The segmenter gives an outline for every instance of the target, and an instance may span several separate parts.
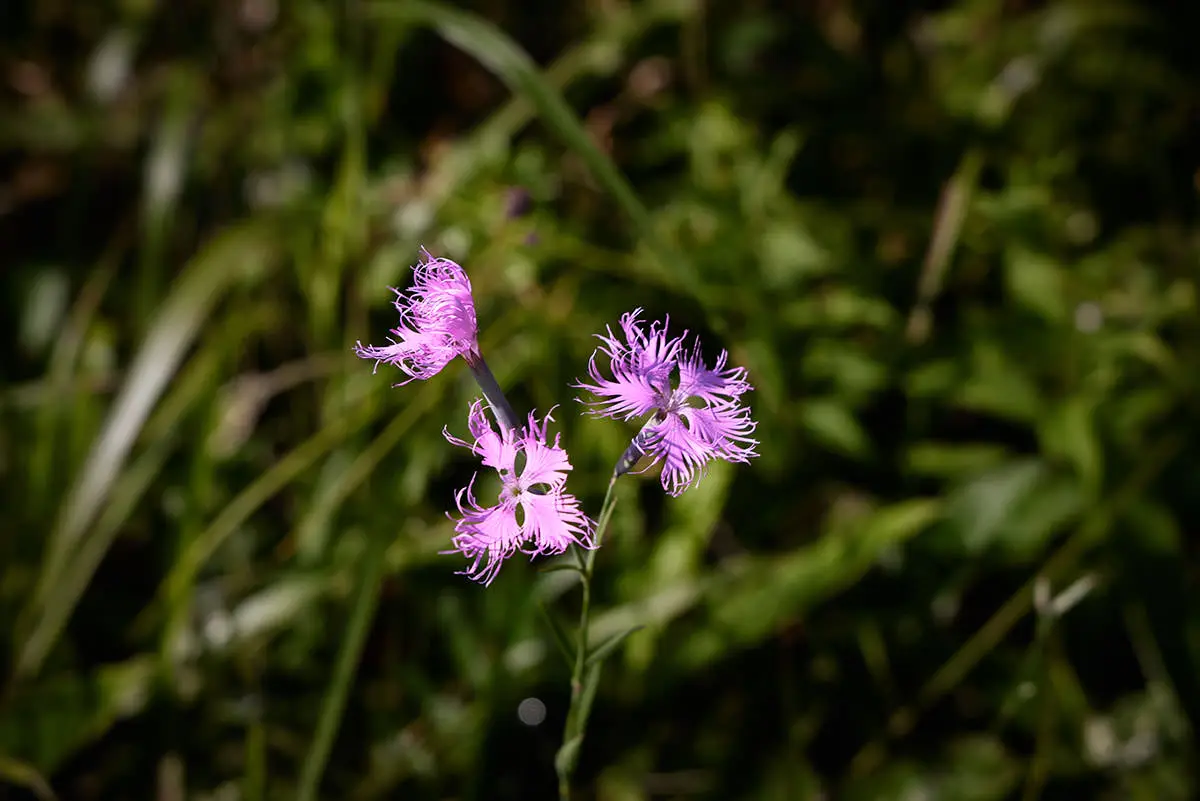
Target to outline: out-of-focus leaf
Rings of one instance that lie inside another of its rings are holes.
[[[693,668],[706,664],[728,650],[754,644],[805,613],[812,606],[838,592],[862,576],[882,553],[901,544],[933,524],[942,514],[942,503],[934,499],[916,499],[869,510],[812,545],[783,556],[747,560],[736,570],[709,583],[704,594],[713,623],[692,633],[673,655],[680,664]]]
[[[862,800],[916,796],[967,801],[998,801],[1009,797],[1020,781],[1021,775],[1020,766],[997,739],[989,736],[969,735],[954,742],[941,754],[927,763],[906,760],[894,763],[879,773],[853,778],[843,789],[845,798]]]
[[[1090,397],[1076,396],[1054,407],[1040,422],[1038,430],[1043,452],[1052,459],[1061,458],[1071,465],[1079,478],[1084,491],[1093,496],[1099,493],[1104,468],[1102,450],[1097,439],[1093,421],[1096,407],[1096,400]]]
[[[1159,503],[1146,499],[1133,502],[1124,512],[1123,516],[1132,533],[1138,540],[1142,547],[1168,555],[1177,554],[1183,542],[1179,522],[1172,512]]]
[[[963,801],[998,801],[1008,798],[1017,785],[1021,774],[1019,764],[1006,750],[1000,741],[990,736],[975,735],[962,738],[949,746],[937,771],[937,792],[940,797],[959,799]]]
[[[968,552],[978,553],[994,546],[1021,555],[1030,555],[1043,545],[1048,537],[1083,508],[1083,496],[1075,482],[1053,471],[1038,459],[1022,459],[994,468],[966,481],[949,497],[947,505],[947,521],[956,538]]]
[[[172,644],[170,650],[175,659],[194,659],[203,652],[218,652],[268,636],[290,624],[311,611],[317,601],[330,591],[331,580],[327,577],[314,575],[299,575],[279,579],[267,587],[238,603],[231,613],[214,613],[201,623],[199,632],[183,636]]]
[[[808,232],[793,225],[785,225],[781,223],[770,228],[765,232],[761,243],[764,277],[769,288],[779,288],[824,275],[832,270],[832,264],[828,253]]]
[[[1135,390],[1111,403],[1106,421],[1122,444],[1134,451],[1143,443],[1151,428],[1156,422],[1164,419],[1177,402],[1177,398],[1159,385],[1145,389]]]
[[[0,783],[12,785],[26,789],[41,801],[53,801],[56,797],[48,782],[41,776],[35,768],[19,760],[0,754]]]
[[[1019,505],[1007,526],[1000,531],[997,543],[1003,550],[1020,559],[1035,559],[1047,544],[1050,537],[1059,532],[1071,521],[1077,518],[1088,507],[1088,499],[1075,478],[1061,475],[1052,475],[1023,501]]]
[[[28,763],[44,774],[52,773],[62,762],[106,732],[119,721],[138,714],[150,698],[156,673],[155,659],[148,657],[138,657],[129,661],[105,666],[89,673],[75,673],[51,677],[27,686],[0,710],[0,752]]]
[[[736,467],[724,461],[715,461],[709,465],[708,473],[699,484],[687,492],[688,503],[670,505],[663,528],[654,544],[653,551],[642,573],[626,580],[635,597],[673,580],[700,573],[705,550],[725,508]]]
[[[159,311],[145,338],[105,424],[63,505],[60,517],[52,533],[33,600],[23,613],[24,619],[36,619],[51,595],[59,591],[60,577],[110,493],[143,426],[167,384],[179,366],[217,299],[237,283],[260,276],[273,260],[276,230],[270,225],[253,221],[230,231],[216,239],[187,266]],[[38,637],[36,627],[19,642],[16,671],[24,676],[38,671],[52,638]]]
[[[69,286],[66,277],[61,270],[53,267],[42,267],[36,280],[29,290],[22,304],[23,310],[20,322],[19,340],[23,350],[33,353],[40,353],[52,347],[55,333],[60,330],[67,311]]]
[[[888,379],[886,367],[859,346],[837,339],[819,339],[811,343],[804,353],[802,370],[806,378],[818,384],[829,382],[838,396],[852,400],[863,400],[883,387]]]
[[[800,407],[799,418],[805,429],[821,444],[845,455],[861,458],[869,454],[871,449],[868,437],[850,410],[836,400],[828,399],[814,399],[805,401]]]
[[[1014,516],[1017,508],[1049,475],[1048,469],[1037,459],[1023,459],[994,468],[968,481],[950,497],[947,507],[947,519],[958,534],[967,550],[977,552],[994,544]]]
[[[917,498],[895,503],[875,510],[845,533],[852,541],[852,549],[857,557],[863,559],[865,564],[869,564],[885,549],[900,545],[925,529],[941,517],[943,506],[940,500]]]
[[[932,796],[934,792],[932,782],[927,779],[921,765],[916,764],[909,760],[897,759],[892,761],[883,770],[873,771],[870,775],[851,777],[841,789],[841,796],[848,801],[879,801],[885,799]]]
[[[1061,266],[1046,256],[1028,251],[1018,247],[1009,249],[1005,273],[1008,290],[1015,301],[1048,320],[1057,323],[1064,323],[1068,318],[1068,299]]]
[[[384,556],[388,539],[376,534],[369,542],[361,557],[354,598],[347,624],[340,643],[336,662],[321,703],[317,726],[309,746],[298,783],[297,798],[301,801],[310,801],[317,797],[320,784],[341,721],[355,673],[361,660],[363,647],[378,605],[386,564]]]
[[[951,359],[940,359],[923,364],[913,370],[907,377],[906,390],[911,396],[919,398],[938,398],[956,389],[961,379],[959,367]]]
[[[908,469],[917,474],[955,480],[997,465],[1008,458],[1008,449],[1001,445],[981,443],[973,444],[957,444],[926,441],[915,443],[909,447],[905,458]]]
[[[807,293],[784,306],[780,314],[781,321],[797,328],[823,328],[840,329],[860,326],[884,330],[896,322],[896,312],[890,305],[878,298],[841,286],[835,286],[818,293]]]
[[[953,400],[967,408],[989,413],[1019,421],[1032,421],[1037,419],[1044,405],[1038,389],[1023,366],[1006,353],[996,341],[982,340],[974,343],[968,376],[959,384]]]
[[[523,95],[536,107],[546,124],[582,159],[598,182],[610,193],[637,227],[659,262],[659,269],[673,280],[678,287],[699,297],[704,297],[704,286],[687,257],[662,241],[647,209],[628,182],[608,156],[601,152],[557,89],[547,81],[527,54],[499,28],[481,17],[432,0],[399,0],[395,2],[375,2],[369,8],[375,16],[388,16],[431,25],[447,40],[476,58],[515,92]]]
[[[614,651],[632,634],[642,629],[642,626],[636,626],[613,635],[594,646],[587,655],[585,665],[589,667],[596,665],[602,662]]]
[[[202,567],[213,554],[260,505],[352,432],[367,412],[364,405],[347,412],[277,461],[272,468],[240,492],[211,524],[185,546],[162,585],[163,600],[168,602],[172,621],[166,639],[171,642],[176,635],[180,620],[186,610],[189,594]]]

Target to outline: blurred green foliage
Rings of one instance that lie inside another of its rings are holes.
[[[0,10],[0,220],[5,348],[1,365],[0,798],[549,798],[569,676],[543,616],[569,622],[578,601],[574,575],[513,561],[487,590],[456,576],[445,512],[474,465],[444,445],[442,426],[460,432],[474,388],[463,365],[399,390],[349,351],[355,340],[381,342],[394,319],[388,285],[403,285],[420,244],[469,268],[489,361],[517,406],[556,412],[575,465],[572,487],[595,510],[630,428],[579,417],[568,384],[583,371],[597,332],[636,305],[679,322],[750,369],[762,456],[748,467],[717,466],[698,490],[667,500],[654,480],[629,478],[598,564],[597,640],[641,624],[608,663],[579,768],[583,798],[1188,799],[1200,792],[1195,758],[1200,710],[1200,554],[1189,537],[1200,506],[1197,404],[1200,136],[1200,15],[1189,4],[1030,0],[751,2],[668,0],[476,4],[470,11],[406,0],[47,3]],[[546,705],[544,724],[522,725],[516,709],[528,697]]]

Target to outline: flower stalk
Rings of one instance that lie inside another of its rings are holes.
[[[522,425],[499,385],[494,375],[481,355],[475,352],[463,355],[475,379],[501,427],[513,431],[520,429]]]

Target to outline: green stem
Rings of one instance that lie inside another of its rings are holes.
[[[596,557],[616,504],[615,484],[618,476],[614,474],[609,483],[600,512],[593,548],[580,557],[580,549],[575,549],[575,555],[580,564],[582,599],[574,665],[572,671],[570,704],[564,729],[563,743],[556,758],[560,801],[570,801],[570,781],[576,765],[601,668],[601,661],[588,665],[588,638],[591,598],[591,585]]]

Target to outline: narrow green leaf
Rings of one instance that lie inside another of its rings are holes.
[[[247,726],[244,749],[245,768],[242,786],[244,801],[262,801],[265,797],[265,791],[267,770],[266,763],[266,727],[261,719],[254,719]]]
[[[611,636],[592,649],[586,658],[585,667],[589,668],[597,666],[622,644],[626,638],[635,632],[646,627],[642,625],[638,625]]]
[[[163,585],[163,591],[172,604],[178,605],[182,602],[201,568],[225,541],[236,532],[249,516],[277,492],[310,467],[323,455],[338,445],[351,432],[357,429],[370,413],[369,404],[363,403],[333,421],[278,460],[271,468],[242,490],[220,513],[207,528],[187,545],[173,565]]]
[[[1091,396],[1074,396],[1055,406],[1039,420],[1038,433],[1044,454],[1052,458],[1060,458],[1071,464],[1085,489],[1094,497],[1100,492],[1104,466],[1104,454],[1096,432],[1095,415],[1099,399]]]
[[[108,500],[84,539],[60,574],[52,592],[45,596],[43,604],[34,611],[30,610],[29,629],[20,639],[17,668],[24,675],[35,675],[57,640],[100,564],[123,526],[159,474],[166,461],[175,450],[179,435],[179,422],[201,392],[201,388],[210,386],[215,379],[221,355],[215,348],[194,357],[187,370],[164,401],[146,430],[152,443],[132,461],[112,487]]]
[[[555,760],[556,771],[560,780],[560,786],[569,780],[574,771],[583,742],[591,707],[594,700],[600,677],[600,666],[597,665],[585,670],[579,703],[572,710],[575,714],[569,718],[568,729],[565,733],[563,744],[557,752]]]
[[[832,399],[815,399],[802,404],[799,418],[803,426],[823,445],[848,456],[862,458],[869,454],[871,449],[868,436],[852,413],[844,404]]]
[[[945,479],[955,479],[965,474],[981,472],[1002,462],[1008,457],[1008,450],[1005,446],[991,443],[958,443],[931,441],[918,441],[909,445],[905,457],[905,463],[908,470],[920,476],[932,476]]]
[[[1015,302],[1053,323],[1061,323],[1068,318],[1070,294],[1067,290],[1064,267],[1052,257],[1015,244],[1006,253],[1005,275],[1007,290]]]
[[[1001,532],[1007,528],[1015,509],[1049,477],[1049,471],[1039,459],[1018,459],[980,474],[966,481],[950,495],[947,511],[949,521],[966,549],[973,552],[978,552],[993,544]]]
[[[583,735],[578,735],[565,741],[558,750],[555,757],[555,765],[556,771],[561,781],[565,781],[573,772],[577,762],[583,739]]]
[[[577,717],[578,727],[578,732],[571,732],[572,737],[576,736],[583,737],[598,687],[601,673],[601,665],[597,664],[585,669],[581,697],[579,705],[579,713]]]
[[[861,550],[850,549],[850,553],[860,555],[872,561],[882,549],[901,544],[937,521],[943,514],[943,505],[940,500],[931,498],[911,498],[878,509],[862,522],[854,537]]]
[[[150,699],[158,673],[156,660],[150,656],[142,655],[120,663],[108,664],[90,671],[64,673],[25,684],[7,700],[0,721],[0,755],[26,763],[44,775],[51,775],[64,762],[101,737],[120,721],[139,714]]]
[[[298,801],[312,801],[317,798],[321,779],[332,749],[370,626],[378,606],[386,563],[385,555],[390,539],[378,535],[371,538],[369,546],[361,556],[356,594],[331,678],[321,705],[316,731],[304,761],[296,795]]]
[[[249,223],[216,239],[189,264],[162,305],[141,346],[103,427],[63,504],[63,511],[51,535],[33,603],[34,608],[44,605],[94,519],[104,505],[150,413],[186,355],[217,300],[234,284],[260,272],[269,262],[273,230],[260,223]],[[28,673],[33,666],[26,661],[18,665],[18,672]]]
[[[539,601],[538,606],[551,632],[560,652],[563,656],[568,668],[572,667],[575,656],[574,649],[570,636],[551,612],[544,602]]]
[[[545,124],[583,161],[599,184],[614,198],[634,224],[659,261],[664,275],[680,288],[695,296],[702,293],[702,284],[694,267],[685,256],[666,244],[657,233],[650,213],[610,158],[599,149],[560,92],[546,79],[526,52],[499,28],[478,16],[441,3],[424,0],[401,0],[397,2],[381,2],[368,5],[368,13],[381,17],[397,18],[431,26],[449,42],[472,56],[517,94],[524,96],[537,110]]]
[[[46,376],[50,389],[59,400],[68,397],[77,362],[86,342],[86,335],[116,271],[116,265],[126,253],[126,235],[119,229],[100,262],[80,291],[53,347]],[[56,445],[63,433],[61,428],[69,415],[67,404],[47,403],[40,409],[35,426],[38,432],[30,459],[29,473],[36,491],[38,506],[48,499],[57,504],[59,477],[54,469]]]
[[[954,491],[948,498],[947,519],[958,543],[969,553],[980,553],[997,546],[1010,555],[1025,559],[1035,555],[1057,529],[1085,508],[1085,497],[1076,478],[1052,469],[1039,459],[1020,459],[1000,466],[972,478]]]

